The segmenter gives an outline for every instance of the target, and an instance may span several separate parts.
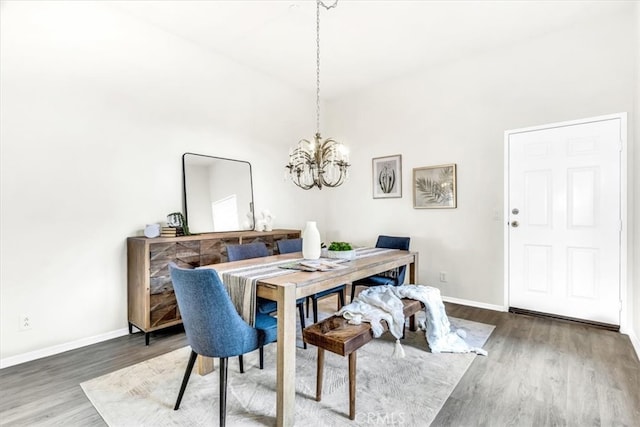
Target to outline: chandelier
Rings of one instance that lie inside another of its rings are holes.
[[[316,187],[321,190],[323,186],[330,187],[337,187],[345,181],[349,165],[348,151],[344,145],[332,138],[322,139],[320,132],[320,5],[329,10],[337,5],[337,0],[330,6],[325,5],[321,0],[316,0],[316,46],[317,50],[316,61],[316,132],[313,142],[303,138],[289,153],[289,161],[286,166],[289,178],[299,187],[306,190]]]

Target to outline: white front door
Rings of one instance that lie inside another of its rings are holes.
[[[622,124],[619,118],[596,119],[524,130],[506,131],[508,170],[508,282],[510,308],[516,308],[613,325],[620,325],[621,193],[621,172]]]

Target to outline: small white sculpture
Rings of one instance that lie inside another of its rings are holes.
[[[264,210],[260,212],[260,217],[256,219],[256,224],[255,231],[272,231],[273,227],[273,221],[274,217],[269,210]]]
[[[273,227],[273,221],[275,217],[272,214],[269,210],[264,210],[261,212],[262,218],[263,223],[264,221],[264,231],[272,231]]]

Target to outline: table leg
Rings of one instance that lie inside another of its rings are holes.
[[[416,253],[414,257],[414,262],[409,265],[410,279],[410,283],[414,284],[418,284],[418,256]],[[417,328],[415,318],[415,314],[410,317],[410,331],[417,331]]]
[[[288,283],[278,287],[277,299],[278,309],[277,313],[278,323],[277,364],[277,416],[276,422],[278,427],[293,426],[295,422],[295,371],[296,365],[295,361],[296,343],[296,285],[293,283]]]
[[[202,356],[200,354],[197,359],[197,371],[199,375],[206,375],[214,371],[214,358]]]
[[[414,262],[410,264],[409,265],[409,283],[412,284],[419,284],[418,281],[418,260],[417,253],[414,258]]]

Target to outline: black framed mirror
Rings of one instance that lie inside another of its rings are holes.
[[[253,230],[255,222],[253,207],[253,196],[251,164],[246,161],[237,160],[192,153],[184,153],[182,157],[183,173],[183,187],[185,219],[191,233],[201,233],[231,231]]]

